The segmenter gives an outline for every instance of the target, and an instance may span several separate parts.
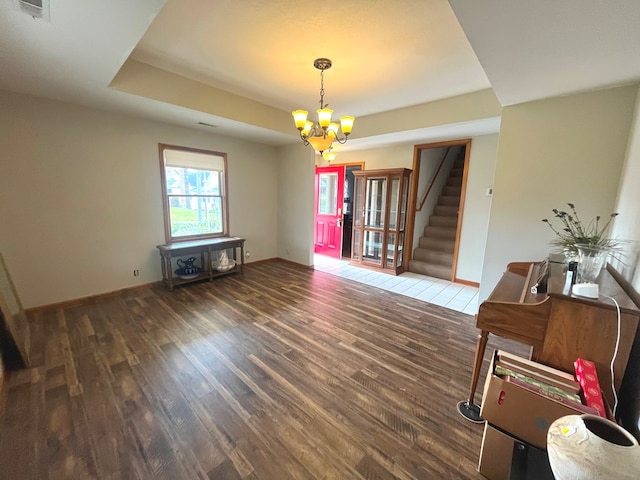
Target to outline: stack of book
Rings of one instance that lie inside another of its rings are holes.
[[[580,412],[597,415],[601,414],[593,405],[585,404],[581,396],[582,390],[581,384],[570,373],[560,377],[557,370],[548,367],[549,376],[545,375],[545,367],[539,364],[535,364],[535,371],[531,367],[531,362],[520,357],[501,351],[499,359],[495,361],[494,373],[506,381],[528,390],[566,405]]]

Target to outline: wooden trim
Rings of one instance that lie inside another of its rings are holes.
[[[454,251],[451,276],[451,281],[455,281],[458,261],[458,252],[460,244],[460,239],[464,212],[464,208],[466,193],[466,189],[468,177],[469,164],[471,144],[471,139],[465,139],[467,140],[460,141],[458,145],[464,145],[465,151],[465,156],[463,170],[463,175],[458,213],[458,221],[456,231],[456,235],[454,247]]]
[[[251,262],[252,263],[245,263],[245,268],[248,264],[253,266],[268,263],[279,262],[283,262],[292,266],[306,270],[314,270],[313,265],[305,265],[291,260],[278,257],[270,257],[272,258],[263,259]]]
[[[458,222],[454,250],[451,281],[456,283],[455,276],[457,265],[458,252],[462,222],[464,202],[465,197],[468,172],[468,165],[470,156],[471,138],[414,145],[413,170],[410,195],[407,218],[407,227],[405,230],[407,237],[405,240],[405,247],[411,259],[413,252],[413,239],[415,228],[416,207],[418,191],[418,185],[420,169],[420,158],[421,150],[453,146],[465,146],[465,161],[463,171],[463,179],[460,200]],[[407,272],[409,261],[404,263]]]
[[[151,287],[162,286],[162,281],[158,281],[134,286],[99,294],[79,298],[56,303],[39,306],[25,309],[25,313],[29,315],[53,309],[60,309],[80,305],[102,299],[124,294]]]
[[[162,280],[157,281],[116,290],[104,293],[92,295],[75,299],[29,308],[24,310],[26,315],[36,314],[45,311],[66,308],[85,304],[91,302],[116,296],[134,292],[143,289],[148,288],[163,287]],[[244,264],[244,267],[266,263],[275,262],[283,262],[304,270],[313,270],[313,266],[309,266],[278,257],[273,257],[268,259],[264,259]]]
[[[457,278],[454,278],[453,282],[456,283],[464,285],[473,287],[478,288],[480,287],[480,283],[466,280],[461,279]]]
[[[640,309],[640,293],[632,286],[630,282],[625,279],[610,263],[606,263],[606,269],[619,284],[623,290],[630,298],[635,305]]]
[[[328,166],[341,166],[348,167],[359,166],[363,171],[365,168],[365,163],[363,162],[349,162],[345,163],[335,162],[331,162],[331,164],[327,165],[323,165],[323,167]]]
[[[406,251],[405,255],[408,255],[409,261],[403,261],[403,271],[409,271],[409,263],[412,258],[413,252],[413,239],[415,228],[416,207],[418,191],[418,181],[420,173],[420,145],[415,145],[414,149],[412,175],[409,194],[405,233],[405,241],[404,243]]]

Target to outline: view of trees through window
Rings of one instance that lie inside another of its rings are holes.
[[[190,150],[180,150],[176,147],[161,146],[163,166],[163,176],[165,204],[166,223],[171,239],[199,238],[224,235],[226,230],[225,193],[225,171],[226,157],[219,153]]]
[[[210,233],[219,233],[223,231],[222,218],[222,198],[220,194],[220,176],[221,172],[200,170],[185,168],[168,167],[166,168],[171,224],[171,230],[172,236],[185,236],[200,235]]]

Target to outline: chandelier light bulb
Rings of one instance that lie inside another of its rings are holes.
[[[294,121],[297,129],[302,131],[307,121],[308,112],[303,110],[297,110],[293,112],[292,111],[293,118],[294,116]]]

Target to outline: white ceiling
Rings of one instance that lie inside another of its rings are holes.
[[[297,132],[291,125],[291,135],[233,121],[218,115],[108,88],[128,58],[177,74],[287,112],[297,108],[314,109],[319,95],[319,73],[311,66],[316,57],[330,57],[334,67],[325,73],[325,99],[338,114],[367,115],[490,88],[504,105],[640,80],[640,0],[508,0],[351,0],[305,3],[295,0],[52,0],[49,21],[31,18],[18,8],[18,0],[0,0],[0,88],[196,128],[199,121],[216,125],[216,133],[246,137],[276,146],[297,141]],[[400,141],[424,141],[443,135],[467,135],[497,131],[499,123],[495,118],[385,136],[359,144],[369,146]],[[351,144],[357,145],[357,119]]]

